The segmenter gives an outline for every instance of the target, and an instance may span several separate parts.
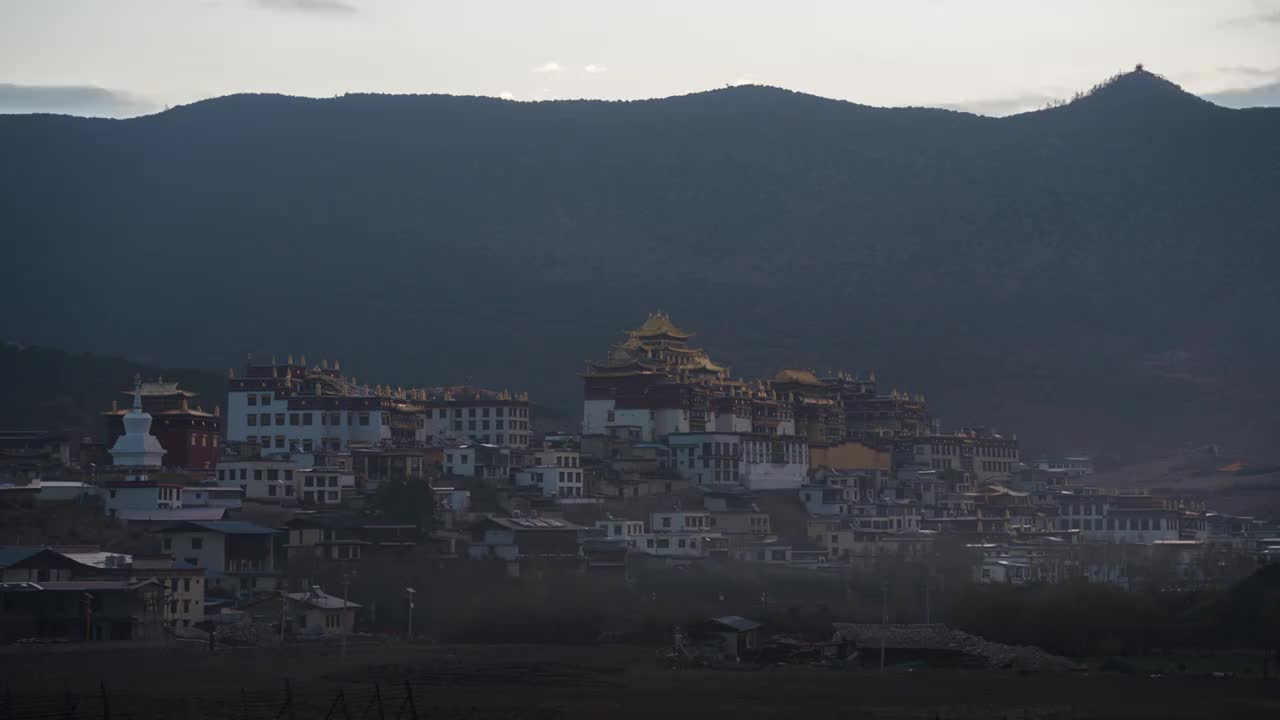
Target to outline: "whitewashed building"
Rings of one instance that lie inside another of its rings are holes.
[[[530,407],[527,395],[504,393],[479,393],[464,399],[448,393],[444,398],[428,400],[422,405],[425,409],[424,436],[435,444],[444,444],[450,441],[467,441],[512,449],[529,448],[532,429]]]
[[[351,445],[426,444],[425,416],[420,403],[413,402],[408,391],[359,384],[342,374],[338,366],[306,367],[305,361],[295,364],[291,358],[287,363],[248,364],[243,377],[230,377],[226,418],[226,441],[258,444],[266,454],[276,454],[347,451]]]

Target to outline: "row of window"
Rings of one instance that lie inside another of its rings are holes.
[[[671,538],[650,538],[646,540],[646,546],[651,549],[669,549],[671,546]],[[697,538],[678,538],[676,541],[676,547],[680,549],[697,549]]]
[[[1014,463],[1009,461],[982,461],[981,466],[984,472],[996,472],[1007,473],[1012,471],[1014,467]]]
[[[218,445],[218,436],[214,434],[194,433],[190,437],[190,443],[192,447],[200,446],[201,447],[212,447],[216,448]]]
[[[511,420],[509,421],[499,420],[492,420],[492,429],[497,430],[524,430],[528,429],[528,421]],[[477,420],[468,420],[466,427],[468,431],[487,430],[491,430],[491,421],[487,420],[475,421]],[[459,420],[455,420],[453,426],[454,431],[461,432],[463,429],[463,421]],[[479,428],[477,428],[477,422],[479,422]]]
[[[1172,530],[1176,529],[1174,520],[1166,518],[1122,518],[1109,517],[1104,519],[1059,519],[1059,526],[1060,530],[1073,529],[1089,531],[1149,531]]]
[[[505,416],[513,418],[519,417],[528,418],[528,408],[483,407],[479,408],[471,407],[467,409],[466,417],[476,418],[479,410],[479,417],[487,418],[491,416],[491,409],[493,417],[501,418]],[[463,408],[453,408],[453,418],[463,418]],[[447,418],[448,409],[439,407],[437,416],[441,419]],[[430,418],[432,412],[429,407],[426,412],[426,417]]]
[[[247,426],[271,426],[273,422],[277,426],[286,426],[286,421],[289,426],[312,426],[314,413],[306,412],[302,413],[250,413],[246,415]],[[346,425],[370,426],[370,413],[364,412],[357,413],[346,412]],[[343,413],[337,412],[330,413],[320,413],[321,425],[342,426]],[[380,423],[387,426],[390,421],[389,415],[385,413],[380,413]]]

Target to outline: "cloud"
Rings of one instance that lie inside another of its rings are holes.
[[[1274,68],[1262,68],[1250,66],[1223,66],[1216,69],[1220,73],[1225,74],[1267,78],[1280,77],[1280,67]]]
[[[1222,25],[1228,27],[1251,27],[1261,25],[1280,25],[1280,10],[1275,10],[1261,13],[1229,19],[1222,22]]]
[[[0,113],[46,113],[96,117],[125,118],[151,113],[159,109],[155,103],[128,93],[94,86],[55,86],[0,83]]]
[[[583,67],[583,71],[590,74],[601,74],[607,72],[608,70],[607,66],[596,64],[588,64]]]
[[[1275,107],[1280,106],[1280,80],[1251,88],[1230,89],[1211,93],[1202,94],[1203,98],[1221,106],[1232,108],[1265,107]]]
[[[358,9],[353,5],[342,0],[254,0],[255,4],[268,9],[280,11],[292,11],[310,13],[354,13]]]
[[[513,100],[515,96],[511,91],[501,91],[498,97],[502,99],[509,100]]]
[[[564,69],[557,61],[549,61],[534,67],[531,71],[535,73],[555,73],[560,72]]]
[[[1058,99],[1042,93],[1030,92],[1002,97],[984,98],[948,103],[938,103],[937,107],[996,117],[1001,117],[1039,109]]]
[[[732,86],[751,85],[758,84],[757,80],[753,74],[749,73],[744,73],[726,85]]]

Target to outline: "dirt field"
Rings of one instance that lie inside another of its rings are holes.
[[[46,717],[177,718],[444,718],[704,718],[721,711],[738,718],[796,718],[815,711],[843,718],[1280,718],[1280,682],[1266,688],[1257,680],[1218,678],[1160,678],[1098,674],[1022,676],[995,672],[923,670],[880,673],[792,667],[734,671],[661,669],[651,647],[417,646],[353,643],[344,659],[336,646],[223,650],[211,655],[197,646],[170,648],[44,646],[0,648],[5,699],[0,699],[0,718]]]

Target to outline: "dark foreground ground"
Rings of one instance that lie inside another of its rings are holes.
[[[584,718],[741,718],[1010,718],[1280,718],[1280,681],[1267,685],[1258,679],[1163,677],[1093,673],[1034,675],[956,670],[847,671],[791,666],[752,670],[670,670],[661,668],[652,649],[623,646],[575,647],[537,646],[410,646],[352,642],[344,658],[337,645],[310,645],[281,648],[225,649],[211,655],[201,647],[57,646],[0,648],[0,720],[34,717],[67,718]]]

